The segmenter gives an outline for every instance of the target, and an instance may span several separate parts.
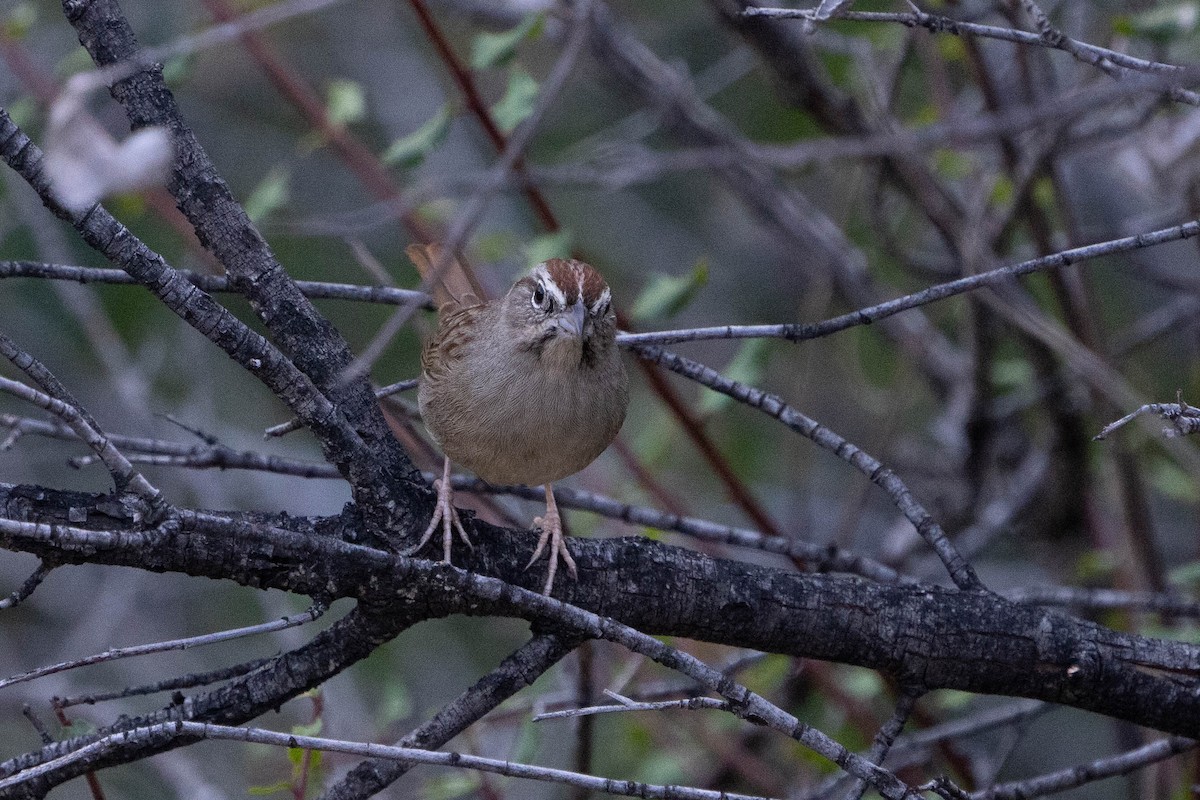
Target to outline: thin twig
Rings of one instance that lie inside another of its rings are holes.
[[[695,710],[713,710],[730,711],[729,701],[706,697],[698,697],[652,702],[635,701],[605,689],[604,694],[620,701],[614,705],[593,706],[541,713],[531,718],[533,722],[558,719],[582,717],[599,714],[665,710],[672,709]]]
[[[1178,736],[1171,736],[1135,749],[1033,778],[995,785],[968,795],[973,800],[1026,800],[1058,792],[1108,778],[1126,774],[1195,748],[1198,744],[1195,740]]]
[[[167,679],[143,686],[126,687],[120,690],[61,698],[56,696],[50,700],[55,708],[63,709],[77,705],[93,705],[112,700],[208,685],[220,681],[241,676],[272,662],[274,658],[266,657],[201,673],[194,673]]]
[[[640,357],[660,364],[668,369],[771,416],[845,461],[886,491],[896,506],[929,544],[942,562],[957,587],[966,590],[980,590],[984,587],[973,568],[949,540],[940,526],[897,475],[873,457],[828,428],[803,414],[776,395],[731,380],[704,365],[657,347],[641,346],[636,349]]]
[[[789,323],[772,325],[722,326],[682,330],[620,335],[618,341],[627,348],[649,343],[657,345],[710,339],[781,338],[791,341],[801,341],[819,338],[856,326],[870,324],[898,313],[982,287],[1003,284],[1017,277],[1050,269],[1058,269],[1097,258],[1200,236],[1200,221],[1190,221],[1180,225],[1074,248],[929,287],[923,290],[812,324]]]
[[[299,748],[394,760],[407,763],[457,767],[513,777],[549,782],[623,796],[647,798],[677,798],[681,800],[770,800],[761,796],[708,790],[674,785],[659,785],[602,778],[568,771],[470,755],[456,752],[442,752],[283,733],[257,728],[242,728],[202,722],[178,721],[140,727],[102,737],[83,747],[0,781],[0,790],[16,786],[77,761],[85,760],[101,753],[114,744],[179,738],[186,740],[205,739],[250,742],[288,748]]]
[[[160,492],[142,476],[108,438],[91,424],[86,416],[75,406],[15,381],[0,376],[0,390],[46,410],[63,420],[75,433],[80,440],[93,450],[112,476],[118,491],[131,491],[147,502],[151,514],[157,514],[166,509],[166,504]],[[0,333],[0,347],[6,338]]]
[[[43,560],[17,589],[6,597],[0,599],[0,610],[11,608],[18,605],[30,596],[55,567],[50,562]]]
[[[305,296],[315,299],[333,299],[432,309],[432,303],[428,294],[420,291],[390,287],[314,281],[296,280],[296,285]],[[86,267],[31,261],[16,261],[0,260],[0,278],[33,278],[81,283],[98,283],[124,285],[140,285],[139,281],[125,271],[116,269]],[[185,270],[177,270],[178,274],[193,285],[209,293],[239,293],[227,275],[212,275]]]
[[[269,633],[305,624],[317,619],[325,612],[328,605],[317,603],[304,612],[265,623],[196,636],[108,650],[94,655],[75,660],[49,665],[0,680],[0,689],[81,667],[127,658],[175,650],[183,650],[261,634]]]
[[[1113,610],[1151,612],[1166,616],[1195,618],[1200,617],[1200,600],[1167,592],[1136,591],[1113,589],[1095,589],[1072,587],[1026,587],[1003,590],[1000,594],[1011,602],[1035,605],[1072,607],[1087,610]]]
[[[419,379],[406,379],[374,390],[376,398],[380,399],[416,388],[419,383]],[[263,432],[264,439],[280,437],[304,427],[298,419],[294,419],[268,428]]]
[[[1164,430],[1164,434],[1168,436],[1188,435],[1200,430],[1200,409],[1181,401],[1177,403],[1156,403],[1143,405],[1134,411],[1104,427],[1099,433],[1094,436],[1092,440],[1102,440],[1133,420],[1145,414],[1155,414],[1172,423],[1172,427]]]
[[[909,27],[922,27],[933,33],[946,33],[958,36],[971,35],[1029,45],[1060,49],[1093,66],[1114,65],[1121,68],[1155,75],[1176,77],[1182,82],[1195,79],[1194,70],[1166,63],[1150,61],[1069,38],[1047,26],[1048,33],[1039,34],[1015,29],[969,22],[924,12],[914,8],[912,12],[871,12],[844,10],[835,13],[832,18],[846,21],[896,23]],[[812,21],[812,12],[806,9],[795,9],[750,7],[741,12],[745,17],[794,18]],[[1192,105],[1200,105],[1200,94],[1175,87],[1168,90],[1173,99]]]
[[[904,727],[922,693],[920,690],[906,688],[901,692],[892,715],[876,734],[867,757],[876,764],[882,764],[896,739]],[[847,800],[860,800],[868,787],[864,780],[858,779],[846,794]]]

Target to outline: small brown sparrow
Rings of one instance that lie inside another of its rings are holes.
[[[439,292],[448,302],[441,306],[439,328],[423,349],[419,404],[425,424],[446,455],[442,479],[434,483],[439,495],[433,518],[412,553],[425,546],[441,522],[443,534],[443,560],[449,562],[454,529],[468,546],[472,545],[451,502],[450,461],[469,469],[489,483],[545,486],[546,514],[533,520],[542,530],[528,569],[549,545],[549,567],[543,593],[550,594],[560,556],[574,578],[577,567],[566,546],[551,483],[582,470],[610,444],[621,428],[628,404],[628,379],[615,343],[616,325],[608,284],[592,266],[577,260],[550,259],[516,282],[503,298],[484,303],[465,290]],[[449,271],[464,269],[435,246],[412,246],[407,251],[427,279],[440,257]]]

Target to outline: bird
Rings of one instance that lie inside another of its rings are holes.
[[[544,486],[546,511],[533,522],[542,531],[526,570],[546,551],[549,563],[542,594],[550,595],[560,558],[573,578],[577,578],[577,567],[566,545],[552,483],[581,471],[607,448],[622,426],[629,402],[628,379],[616,342],[616,319],[609,286],[596,269],[581,260],[550,258],[516,281],[503,297],[482,302],[471,273],[438,245],[411,245],[407,252],[441,302],[438,328],[422,349],[418,402],[424,424],[445,455],[442,477],[436,481],[437,503],[429,525],[409,554],[421,551],[441,525],[444,561],[448,563],[455,530],[467,546],[473,546],[451,501],[450,464],[459,464],[490,484]]]

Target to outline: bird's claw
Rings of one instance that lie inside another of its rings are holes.
[[[549,544],[548,560],[549,562],[547,575],[542,594],[549,595],[552,589],[557,570],[559,557],[561,558],[572,578],[578,579],[577,566],[570,552],[566,547],[560,519],[555,509],[548,508],[546,516],[534,518],[534,525],[542,530],[533,554],[525,569],[529,569],[540,557]]]
[[[418,552],[429,542],[440,523],[443,530],[443,562],[451,564],[451,549],[454,531],[458,532],[459,536],[469,549],[474,550],[473,545],[462,524],[457,510],[451,503],[452,493],[448,478],[434,480],[434,487],[437,491],[437,500],[432,519],[416,545],[402,552],[403,556],[410,556]]]

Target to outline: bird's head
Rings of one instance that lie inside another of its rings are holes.
[[[616,329],[615,315],[612,309],[610,289],[601,275],[584,261],[553,258],[540,264],[513,286],[506,299],[505,317],[521,332],[520,345],[549,367],[582,369],[593,365],[614,345]]]

